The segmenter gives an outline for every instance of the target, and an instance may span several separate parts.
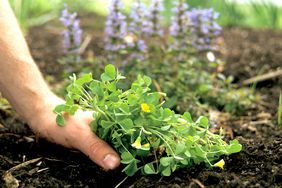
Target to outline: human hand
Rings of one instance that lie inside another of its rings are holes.
[[[51,96],[47,101],[44,106],[40,108],[32,118],[29,118],[28,123],[35,133],[39,134],[39,136],[43,137],[55,143],[65,146],[65,147],[78,149],[88,156],[94,162],[106,170],[114,169],[120,165],[120,159],[117,153],[105,142],[99,138],[91,131],[90,124],[93,119],[91,112],[85,112],[79,111],[73,116],[68,115],[66,114],[64,118],[66,119],[66,125],[63,127],[58,126],[56,122],[56,114],[52,112],[56,105],[64,103],[64,101],[59,98],[55,96]]]

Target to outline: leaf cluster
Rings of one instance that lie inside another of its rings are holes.
[[[74,74],[71,78],[71,83],[67,88],[66,103],[58,106],[53,110],[57,115],[57,124],[64,127],[65,121],[61,113],[66,112],[72,115],[79,109],[87,111],[92,110],[94,120],[91,124],[92,130],[100,137],[112,145],[121,156],[122,162],[125,166],[123,170],[127,175],[132,176],[139,170],[144,174],[160,174],[164,176],[169,176],[174,171],[180,168],[184,168],[203,162],[208,166],[212,166],[223,154],[227,155],[241,151],[242,147],[237,140],[233,140],[228,144],[222,140],[222,135],[213,134],[209,130],[209,123],[207,117],[201,116],[194,122],[189,112],[178,114],[168,108],[163,107],[164,102],[160,102],[160,98],[166,95],[160,92],[151,92],[150,86],[152,82],[150,77],[139,75],[128,90],[122,90],[119,86],[119,81],[125,79],[113,65],[107,65],[103,74],[101,74],[100,80],[93,79],[91,74],[87,74],[78,79]]]

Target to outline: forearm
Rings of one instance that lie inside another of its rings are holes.
[[[69,147],[77,148],[83,152],[95,162],[105,169],[107,170],[116,168],[119,165],[120,161],[118,154],[108,145],[97,137],[92,131],[89,125],[93,120],[92,113],[90,112],[82,112],[78,113],[74,116],[66,116],[68,125],[61,127],[57,126],[56,121],[56,116],[52,111],[57,104],[62,103],[62,100],[53,94],[49,89],[38,69],[31,56],[26,43],[13,14],[8,4],[8,0],[0,0],[0,91],[10,102],[21,116],[23,116],[33,130],[41,136],[46,138],[56,143]]]
[[[1,31],[0,40],[0,91],[4,97],[8,99],[18,112],[22,116],[27,120],[32,116],[32,112],[35,112],[40,109],[43,104],[45,99],[49,98],[52,94],[42,77],[42,76],[32,58],[24,38],[22,34],[15,18],[10,8],[7,0],[0,0],[0,27]]]

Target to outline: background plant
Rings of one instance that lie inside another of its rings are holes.
[[[87,74],[82,77],[77,79],[74,74],[71,78],[71,83],[67,88],[66,103],[56,107],[54,111],[57,115],[57,123],[62,127],[65,121],[61,113],[66,112],[72,115],[79,109],[93,111],[94,120],[91,125],[92,130],[100,137],[108,142],[118,151],[121,156],[122,162],[125,166],[123,170],[127,175],[131,176],[140,170],[145,174],[161,174],[164,176],[170,176],[172,172],[180,168],[188,167],[203,162],[208,166],[216,166],[223,168],[225,162],[222,160],[216,163],[223,154],[229,155],[240,151],[242,147],[237,140],[233,140],[228,144],[221,139],[222,135],[211,133],[208,129],[209,127],[208,118],[201,116],[194,122],[190,114],[186,112],[182,115],[176,113],[168,108],[162,108],[163,102],[160,102],[161,96],[165,96],[165,93],[155,92],[150,92],[151,78],[139,75],[128,90],[122,90],[119,86],[119,81],[125,79],[115,68],[113,65],[107,65],[101,77],[101,81],[93,79],[91,74]]]
[[[173,5],[171,22],[169,28],[162,26],[165,22],[163,14],[164,10],[163,1],[159,0],[152,1],[148,6],[140,0],[136,1],[133,5],[131,13],[127,16],[124,12],[123,5],[121,0],[113,0],[109,8],[110,13],[105,24],[105,55],[97,58],[92,62],[87,62],[82,59],[80,63],[76,62],[66,64],[66,69],[70,72],[80,73],[89,72],[101,73],[100,65],[104,65],[110,63],[119,67],[128,77],[128,83],[124,83],[123,88],[129,88],[131,82],[139,73],[146,74],[153,78],[155,84],[150,88],[167,93],[166,100],[166,105],[180,112],[189,111],[198,114],[207,113],[211,107],[230,112],[240,114],[251,105],[255,98],[252,94],[252,90],[242,89],[238,90],[232,82],[232,77],[225,78],[218,69],[224,66],[222,62],[216,59],[215,55],[220,48],[220,44],[217,39],[221,32],[221,28],[216,21],[219,15],[211,9],[190,9],[184,0],[175,1]],[[77,46],[74,40],[70,40],[70,36],[75,39],[77,27],[71,26],[66,27],[64,41],[69,46]],[[61,17],[61,20],[68,23],[74,23],[73,19]],[[65,58],[70,60],[80,54],[71,53]],[[206,54],[211,55],[213,59],[207,60]],[[67,11],[64,8],[62,15]],[[65,62],[64,58],[61,62]]]
[[[241,26],[255,28],[267,28],[269,27],[281,29],[281,6],[267,1],[262,1],[265,3],[260,3],[261,1],[252,1],[252,5],[247,3],[241,4],[236,1],[224,0],[185,0],[192,7],[200,7],[204,8],[211,7],[213,8],[222,15],[219,20],[220,25],[227,26]],[[63,7],[64,2],[68,4],[76,11],[93,12],[102,15],[107,14],[106,8],[111,0],[80,1],[64,0],[48,0],[50,1],[42,0],[9,0],[16,15],[23,29],[27,31],[30,26],[39,25],[43,24],[57,17],[58,17],[60,11]],[[165,0],[165,12],[164,16],[168,21],[171,16],[170,10],[174,1],[170,0]],[[131,6],[132,0],[124,0],[126,7],[126,11],[129,11]],[[254,12],[254,4],[259,8],[261,13]],[[268,21],[270,17],[272,21]]]
[[[77,13],[76,12],[72,13],[69,12],[67,4],[65,4],[63,10],[61,14],[60,20],[64,27],[64,30],[62,31],[63,43],[63,51],[66,57],[63,61],[69,65],[70,64],[70,65],[69,69],[73,67],[74,70],[77,65],[78,64],[79,64],[81,60],[80,53],[80,49],[82,41],[82,31],[80,27],[80,21],[77,17]],[[74,66],[70,63],[75,63]]]
[[[207,104],[234,113],[239,113],[243,112],[245,108],[250,106],[253,98],[251,90],[236,90],[236,86],[232,84],[232,78],[225,78],[217,69],[224,64],[215,58],[209,61],[205,56],[208,54],[215,56],[216,52],[220,49],[220,44],[217,39],[222,29],[215,20],[220,16],[211,9],[190,9],[184,0],[174,1],[173,5],[171,22],[168,30],[163,25],[165,22],[163,15],[164,8],[161,0],[152,1],[147,7],[142,1],[136,1],[128,18],[127,19],[122,8],[122,2],[115,0],[110,7],[110,12],[106,24],[106,35],[105,52],[111,57],[110,61],[104,61],[117,65],[125,72],[129,79],[135,77],[139,73],[144,73],[153,78],[155,89],[163,91],[168,94],[167,98],[169,106],[181,112],[188,110],[201,113],[208,110]]]

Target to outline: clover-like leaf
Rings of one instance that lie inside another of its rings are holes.
[[[161,129],[163,131],[168,131],[171,127],[171,125],[165,125],[167,126],[162,126]]]
[[[143,77],[143,78],[146,85],[149,86],[151,85],[152,81],[150,77],[146,76]]]
[[[162,157],[160,160],[160,164],[163,166],[169,166],[173,160],[173,157]]]
[[[179,143],[176,145],[175,154],[177,155],[185,151],[186,147],[184,143]]]
[[[128,118],[124,119],[123,120],[118,122],[121,127],[125,130],[128,131],[133,128],[134,125],[132,120]]]
[[[155,105],[159,104],[160,98],[160,94],[155,92],[156,93],[153,93],[147,96],[145,101],[150,104],[154,104]]]
[[[138,161],[134,160],[130,162],[122,171],[124,172],[129,176],[133,176],[135,173],[136,172],[138,171],[137,162]]]
[[[101,76],[102,81],[105,82],[114,80],[116,77],[116,68],[112,65],[110,64],[105,67],[105,71]]]
[[[100,82],[94,80],[94,81],[91,82],[89,86],[90,90],[91,88],[92,93],[100,97],[103,97],[104,96],[104,92],[102,87],[100,83]]]
[[[165,121],[170,119],[171,117],[174,113],[173,111],[167,108],[165,108],[162,112],[163,118]]]
[[[156,174],[156,171],[153,164],[151,163],[149,163],[145,165],[144,168],[144,172],[147,174]]]
[[[161,174],[164,176],[170,176],[171,174],[171,170],[170,166],[168,166],[163,170],[162,170]]]
[[[132,155],[132,154],[126,151],[122,153],[121,156],[121,163],[125,164],[129,164],[130,163],[135,159]]]
[[[209,122],[208,118],[204,117],[205,116],[201,116],[197,119],[196,123],[205,128],[208,128],[209,126]]]
[[[58,114],[60,115],[57,115],[56,120],[57,124],[60,126],[64,126],[65,125],[65,121],[62,115]]]
[[[189,123],[193,123],[192,117],[191,116],[189,112],[185,112],[183,115],[183,118],[189,122]]]
[[[92,74],[90,73],[88,74],[83,75],[81,78],[80,78],[75,81],[75,85],[76,83],[77,85],[82,86],[82,85],[91,81],[92,81]]]
[[[226,148],[226,151],[230,154],[240,152],[242,149],[242,145],[238,142],[239,141],[235,139],[235,140],[230,141],[230,145]]]
[[[59,114],[65,110],[66,106],[65,104],[60,104],[62,105],[57,105],[53,111],[55,113]]]
[[[108,75],[105,73],[104,72],[101,76],[101,80],[104,82],[112,81],[114,79],[112,78]]]

